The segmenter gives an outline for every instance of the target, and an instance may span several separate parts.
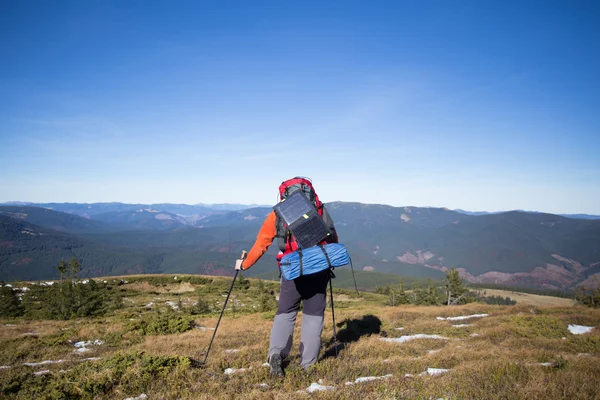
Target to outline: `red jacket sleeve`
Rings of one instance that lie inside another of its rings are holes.
[[[255,242],[242,264],[242,270],[246,270],[253,266],[263,255],[271,244],[276,236],[276,216],[273,210],[266,218],[258,234]]]

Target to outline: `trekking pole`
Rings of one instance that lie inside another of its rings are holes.
[[[332,311],[333,329],[334,342],[334,346],[336,357],[338,356],[338,348],[336,330],[335,318],[334,305],[332,286],[332,281],[331,276],[329,281],[330,291],[331,307]]]
[[[232,281],[221,312],[207,350],[205,356],[204,361],[200,362],[196,360],[191,360],[192,366],[198,367],[205,365],[214,339],[218,329],[221,319],[223,315],[229,298],[233,288],[234,284],[240,270],[236,270],[235,274]],[[247,252],[244,250],[241,255],[241,259],[243,260],[246,258]]]
[[[359,293],[357,287],[357,285],[354,272],[351,257],[350,259],[350,264],[353,278],[356,292],[357,296],[358,297],[359,297]]]

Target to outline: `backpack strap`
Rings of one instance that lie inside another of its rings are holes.
[[[325,256],[330,270],[334,270],[333,269],[329,256],[327,252],[322,244],[319,244],[318,246],[322,251]]]

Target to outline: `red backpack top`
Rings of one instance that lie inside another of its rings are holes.
[[[314,204],[320,216],[323,217],[323,205],[320,200],[313,187],[311,181],[307,178],[299,177],[295,177],[285,181],[279,186],[280,201],[287,197],[298,190],[302,191],[306,198]],[[288,229],[283,219],[277,216],[276,224],[279,249],[282,254],[277,255],[277,259],[279,260],[285,255],[298,249],[298,245],[295,238]],[[324,245],[328,241],[323,241]]]

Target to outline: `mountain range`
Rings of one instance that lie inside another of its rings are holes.
[[[473,215],[441,208],[404,207],[342,202],[326,204],[334,220],[341,240],[350,251],[355,269],[363,271],[361,277],[381,273],[399,275],[410,278],[441,278],[449,268],[457,268],[469,282],[563,289],[591,283],[595,277],[600,277],[600,220],[572,218],[550,214],[514,211]],[[230,274],[233,261],[242,249],[249,249],[266,215],[271,211],[271,207],[234,205],[215,206],[175,204],[151,204],[96,203],[90,204],[49,203],[30,205],[0,205],[0,279],[50,279],[58,276],[54,267],[62,258],[76,257],[83,261],[84,276],[93,276],[137,273],[183,273]],[[276,273],[273,257],[277,246],[271,246],[268,253],[247,273],[272,278]]]

